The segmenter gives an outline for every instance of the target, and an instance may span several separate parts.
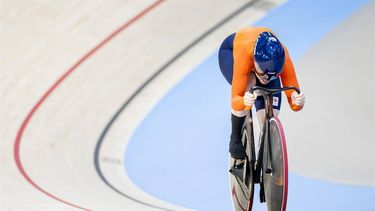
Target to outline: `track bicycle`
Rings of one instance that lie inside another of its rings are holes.
[[[242,142],[246,150],[247,156],[242,160],[230,158],[231,192],[234,207],[236,211],[251,211],[253,203],[254,189],[255,183],[260,185],[259,197],[261,203],[266,202],[268,211],[286,211],[288,191],[288,164],[286,143],[285,134],[281,123],[277,116],[274,115],[272,103],[273,101],[273,94],[292,89],[299,93],[299,89],[295,87],[289,86],[278,89],[269,89],[259,86],[255,86],[248,91],[254,93],[258,96],[263,96],[265,103],[265,117],[262,129],[260,135],[259,144],[257,152],[255,150],[252,110],[248,111],[242,131]]]

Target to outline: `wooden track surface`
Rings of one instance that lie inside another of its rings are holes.
[[[151,0],[113,1],[48,1],[38,0],[34,1],[6,0],[1,2],[1,14],[0,18],[1,32],[1,133],[0,150],[1,198],[0,205],[3,210],[66,210],[80,208],[95,210],[160,210],[125,198],[112,190],[101,181],[93,165],[93,155],[95,146],[101,131],[112,114],[125,98],[129,97],[154,71],[209,28],[246,3],[248,1],[225,1],[209,0],[202,4],[197,1],[164,1],[132,23],[132,20],[148,7],[156,2]],[[230,33],[260,18],[273,4],[269,3],[250,8],[231,20],[176,62],[141,94],[136,104],[129,106],[127,113],[133,114],[122,116],[109,133],[100,153],[100,161],[104,173],[117,188],[135,198],[156,206],[177,210],[185,209],[157,199],[143,192],[133,185],[126,175],[122,161],[126,144],[132,132],[147,113],[167,90],[175,84],[197,64],[216,49],[223,38]],[[44,194],[28,182],[20,173],[15,161],[16,150],[19,154],[20,162],[29,179],[48,194]],[[98,44],[108,38],[112,32],[130,21],[132,24],[102,45]],[[53,89],[50,87],[69,70],[74,70]],[[21,133],[19,144],[19,148],[15,147],[16,136]],[[101,47],[94,52],[88,53],[97,45]],[[42,98],[50,88],[50,92],[47,98]],[[33,113],[30,119],[25,121],[27,115]],[[24,123],[25,128],[20,127]]]

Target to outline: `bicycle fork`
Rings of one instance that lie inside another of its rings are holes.
[[[267,139],[264,141],[266,141],[265,145],[266,143],[266,154],[265,156],[266,160],[265,173],[268,174],[272,174],[273,171],[272,164],[270,161],[272,157],[271,147],[270,140],[270,136],[269,129],[270,131],[268,120],[267,122]]]
[[[260,202],[262,203],[266,202],[263,180],[264,174],[262,174],[262,169],[264,168],[266,174],[271,174],[272,172],[272,166],[271,162],[269,162],[271,154],[271,150],[269,142],[270,139],[269,134],[269,123],[270,122],[266,121],[263,127],[260,143],[259,150],[258,159],[256,160],[255,167],[255,173],[254,182],[260,184],[260,190],[259,194],[260,198]],[[264,162],[267,166],[263,166]],[[262,160],[265,159],[265,162]]]
[[[269,124],[267,120],[263,126],[262,132],[260,140],[260,144],[258,152],[259,152],[255,165],[255,167],[256,175],[255,173],[256,179],[259,181],[257,182],[258,184],[261,176],[261,171],[264,166],[263,165],[264,162],[263,161],[264,157],[266,159],[265,161],[267,165],[265,170],[268,174],[272,172],[272,167],[269,165],[272,165],[268,162],[269,158],[269,154],[270,148],[269,149],[270,144],[268,143],[269,139]],[[265,147],[267,148],[265,156],[263,156]],[[267,140],[266,138],[267,136]]]

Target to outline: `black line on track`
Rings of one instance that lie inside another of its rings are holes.
[[[112,117],[103,130],[98,140],[95,148],[94,157],[94,161],[95,169],[98,175],[105,184],[114,191],[128,199],[143,205],[150,207],[156,208],[162,210],[170,211],[172,210],[153,205],[134,198],[122,192],[112,185],[106,178],[101,170],[99,162],[99,155],[100,149],[105,138],[108,132],[113,124],[120,115],[125,108],[130,104],[141,91],[161,73],[169,67],[173,63],[182,56],[193,47],[199,43],[205,38],[217,29],[238,15],[246,9],[256,4],[259,0],[254,0],[245,4],[235,11],[216,24],[193,41],[173,57],[161,67],[149,78],[128,98]]]

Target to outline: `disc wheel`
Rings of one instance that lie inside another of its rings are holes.
[[[263,175],[264,190],[268,211],[286,211],[288,188],[288,164],[287,153],[284,130],[283,129],[281,123],[277,117],[275,117],[270,119],[269,124],[269,142],[265,142],[264,148],[263,169],[262,173]]]

